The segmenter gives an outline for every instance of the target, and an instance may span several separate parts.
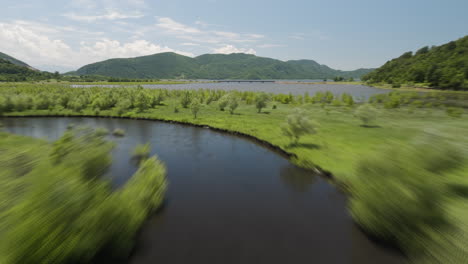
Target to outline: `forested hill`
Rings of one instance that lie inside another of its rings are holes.
[[[424,83],[432,87],[446,89],[453,89],[457,90],[464,89],[468,89],[468,35],[462,38],[440,46],[426,47],[419,49],[416,53],[406,52],[398,58],[389,61],[381,67],[363,77],[363,80],[376,83],[381,82],[391,83],[397,88],[399,84],[406,83]]]
[[[354,71],[343,71],[335,70],[311,60],[282,61],[274,59],[239,53],[226,55],[222,54],[206,54],[193,58],[173,53],[162,53],[152,55],[134,58],[118,59],[112,59],[87,65],[79,69],[75,72],[70,72],[69,75],[99,75],[120,78],[147,79],[169,79],[176,78],[199,79],[315,79],[332,78],[339,76],[346,78],[359,78],[363,75],[371,71],[370,69],[361,69]]]
[[[32,67],[27,64],[26,63],[19,60],[4,53],[0,52],[0,59],[3,59],[9,61],[14,64],[19,66],[28,67],[32,69]]]
[[[0,83],[5,81],[9,82],[20,81],[47,80],[46,79],[58,78],[58,73],[54,74],[47,72],[42,72],[37,70],[33,70],[31,67],[18,65],[14,63],[7,59],[0,58]]]

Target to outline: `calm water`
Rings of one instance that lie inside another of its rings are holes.
[[[303,94],[307,92],[311,95],[319,91],[326,92],[324,91],[329,91],[337,95],[344,93],[348,93],[357,99],[362,98],[367,98],[374,94],[384,93],[388,93],[388,90],[378,89],[366,86],[360,85],[330,84],[298,84],[276,83],[190,83],[186,84],[156,85],[141,85],[147,88],[180,90],[187,89],[210,89],[248,91],[261,91],[271,93],[291,93],[296,95]],[[73,87],[91,87],[97,85],[73,85]],[[116,85],[100,85],[106,87],[116,87]]]
[[[113,163],[110,174],[116,185],[123,184],[136,169],[128,154],[136,144],[150,142],[154,151],[167,165],[170,184],[165,208],[149,220],[139,236],[135,253],[129,262],[134,264],[169,263],[185,264],[190,263],[216,264],[243,263],[293,264],[310,263],[380,263],[401,263],[402,259],[398,254],[383,249],[368,240],[355,226],[345,208],[345,197],[320,178],[296,167],[283,157],[246,139],[219,133],[206,129],[149,121],[88,118],[9,118],[0,120],[9,132],[41,138],[56,139],[65,131],[68,124],[85,125],[93,127],[104,127],[110,130],[121,128],[127,132],[124,138],[109,137],[118,143],[113,153]]]

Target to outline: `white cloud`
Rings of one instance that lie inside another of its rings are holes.
[[[181,23],[179,23],[170,18],[166,17],[158,18],[158,22],[157,26],[164,29],[165,30],[169,33],[179,33],[198,34],[202,32],[199,29],[192,27],[187,26]]]
[[[197,43],[193,43],[187,42],[186,43],[182,43],[179,45],[186,46],[199,46],[201,45]]]
[[[248,34],[245,36],[256,39],[261,39],[265,37],[264,35],[258,34]]]
[[[145,40],[139,39],[124,43],[119,41],[105,38],[97,41],[92,41],[88,42],[84,41],[80,42],[77,48],[73,48],[61,39],[52,37],[52,33],[60,29],[52,29],[48,32],[45,30],[35,30],[40,28],[36,25],[28,27],[26,23],[0,23],[0,50],[19,59],[24,61],[32,66],[43,65],[59,65],[65,68],[77,68],[90,63],[112,58],[121,58],[141,56],[164,52],[174,52],[189,56],[194,56],[193,54],[173,49],[166,46],[158,45]]]
[[[107,10],[106,13],[98,15],[81,15],[74,13],[69,13],[62,15],[72,20],[84,22],[93,22],[99,20],[117,20],[121,19],[140,18],[144,16],[144,15],[138,12],[135,12],[131,14],[124,14],[114,10]]]
[[[184,55],[189,56],[193,56],[193,54],[185,52],[172,49],[166,46],[162,46],[151,43],[145,40],[136,40],[132,42],[125,43],[121,43],[116,40],[105,39],[91,45],[87,45],[83,43],[80,49],[79,53],[93,59],[98,61],[110,58],[124,58],[141,56],[164,52],[175,52]]]
[[[165,31],[163,32],[173,35],[178,38],[186,40],[191,42],[202,43],[216,44],[225,43],[239,43],[256,42],[260,39],[265,37],[259,34],[246,34],[227,31],[212,30],[206,29],[210,24],[200,21],[196,21],[195,24],[203,27],[203,29],[183,24],[172,19],[168,17],[162,17],[158,19],[158,23],[155,25]]]
[[[271,48],[280,47],[284,47],[287,45],[279,44],[264,44],[256,46],[259,48]]]
[[[318,30],[314,30],[307,34],[305,33],[295,33],[291,34],[288,36],[290,39],[303,40],[309,37],[320,40],[328,40],[329,38],[329,36]]]
[[[231,45],[225,45],[225,46],[218,48],[213,49],[213,53],[220,54],[226,54],[237,53],[256,54],[256,52],[254,49],[240,48],[236,48],[235,46]]]

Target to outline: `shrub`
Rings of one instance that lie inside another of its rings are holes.
[[[132,152],[132,158],[136,159],[138,161],[143,161],[149,158],[151,149],[151,147],[149,143],[145,144],[140,144],[136,146]]]
[[[234,114],[235,108],[236,110],[239,104],[238,101],[238,98],[233,94],[231,94],[229,98],[228,105],[229,111],[230,109],[230,114]]]
[[[102,138],[88,130],[83,129],[67,132],[60,140],[54,143],[54,149],[69,150],[56,165],[45,158],[33,162],[33,169],[21,179],[29,188],[21,188],[21,193],[15,192],[16,197],[6,196],[5,187],[0,192],[1,198],[8,197],[8,212],[0,211],[0,226],[2,230],[2,239],[0,245],[2,254],[2,263],[23,263],[27,264],[40,263],[91,263],[98,254],[104,251],[112,257],[128,258],[136,233],[148,215],[162,204],[166,190],[165,166],[155,157],[148,159],[141,163],[138,170],[122,189],[112,191],[108,183],[97,178],[91,182],[85,168],[89,153],[103,152],[108,156],[110,150]],[[11,184],[17,184],[16,188],[21,187],[16,180],[9,179]],[[7,169],[5,163],[0,163],[1,171]],[[85,153],[76,153],[83,150],[89,150]],[[5,204],[2,199],[2,209]],[[29,146],[25,151],[30,151]],[[1,178],[7,175],[1,174]]]
[[[288,115],[285,124],[281,128],[283,135],[284,135],[292,139],[292,143],[297,144],[301,136],[308,134],[315,134],[316,132],[315,125],[308,119],[307,115],[304,111],[299,109],[295,109],[292,114]]]
[[[373,124],[377,117],[378,112],[377,111],[372,105],[368,104],[363,104],[357,108],[355,112],[355,116],[359,118],[362,122],[363,127],[364,126],[368,126]]]
[[[218,107],[220,111],[224,111],[227,106],[228,106],[229,102],[229,95],[225,95],[219,100],[218,105]]]
[[[409,145],[395,145],[381,150],[366,158],[361,159],[355,172],[355,177],[351,184],[351,192],[350,209],[353,217],[357,223],[369,233],[382,240],[395,244],[408,253],[420,252],[429,242],[433,233],[445,225],[446,221],[442,205],[447,193],[447,183],[444,175],[460,167],[462,163],[463,155],[458,149],[445,143],[439,138],[433,136]]]
[[[125,131],[122,129],[117,129],[119,128],[115,129],[114,128],[113,135],[116,136],[121,137],[125,136]]]
[[[198,99],[194,99],[196,100],[193,100],[190,106],[191,111],[194,117],[194,119],[196,119],[199,112],[201,108],[201,104],[199,100]]]
[[[256,96],[255,101],[256,108],[258,111],[259,114],[264,107],[265,109],[268,99],[269,99],[267,94],[265,93],[261,93]]]
[[[460,118],[461,117],[463,113],[463,109],[458,108],[454,107],[448,107],[446,110],[446,114],[451,117],[458,118]]]
[[[188,107],[190,104],[192,100],[191,93],[189,91],[185,91],[185,93],[184,91],[181,97],[180,102],[183,108],[188,108]]]

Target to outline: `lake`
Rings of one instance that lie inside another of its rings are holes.
[[[118,189],[136,170],[135,164],[131,161],[130,154],[136,144],[150,142],[153,151],[167,166],[169,185],[166,204],[162,210],[148,220],[139,235],[135,251],[129,262],[134,264],[167,263],[185,264],[189,263],[220,264],[242,263],[269,264],[335,263],[378,264],[403,263],[403,258],[398,253],[385,249],[370,241],[354,224],[346,209],[346,197],[321,178],[292,164],[283,156],[250,140],[202,128],[150,121],[100,118],[0,118],[7,131],[37,138],[56,139],[72,124],[106,128],[110,131],[118,128],[125,129],[125,138],[108,137],[117,143],[113,153],[113,162],[108,175]]]

